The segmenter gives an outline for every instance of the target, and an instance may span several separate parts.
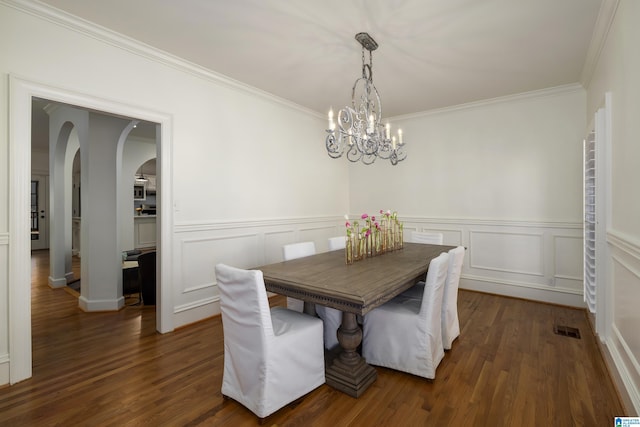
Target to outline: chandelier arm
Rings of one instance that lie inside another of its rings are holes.
[[[382,111],[380,95],[373,82],[373,58],[372,51],[378,48],[377,43],[366,33],[358,33],[355,38],[362,46],[362,76],[355,81],[352,90],[352,102],[350,107],[346,106],[338,111],[338,125],[336,129],[332,111],[329,112],[329,126],[326,142],[326,148],[330,157],[335,158],[341,157],[346,152],[346,157],[351,163],[360,161],[367,165],[371,164],[379,157],[390,160],[393,166],[408,157],[403,148],[402,132],[398,129],[398,139],[396,143],[396,135],[391,139],[389,122],[385,127],[382,123]],[[369,51],[369,63],[366,64],[365,49]]]

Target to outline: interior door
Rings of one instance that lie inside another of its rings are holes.
[[[31,218],[31,250],[49,249],[48,226],[48,177],[44,175],[32,175],[31,182],[31,194],[30,199],[31,207],[30,212]]]

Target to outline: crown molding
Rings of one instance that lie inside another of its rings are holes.
[[[600,8],[588,50],[586,59],[583,68],[580,79],[581,84],[586,88],[590,85],[593,74],[597,66],[601,54],[604,47],[616,13],[620,0],[603,0]]]
[[[0,3],[17,10],[47,21],[96,40],[145,58],[155,62],[192,75],[205,80],[253,95],[297,111],[317,117],[325,117],[319,113],[295,103],[206,68],[122,34],[116,32],[112,30],[35,0],[0,0]]]
[[[576,92],[584,90],[583,86],[578,83],[573,83],[564,85],[510,95],[503,96],[446,107],[398,116],[388,118],[390,121],[394,121],[418,118],[442,114],[471,109],[479,108],[491,105],[547,97]]]

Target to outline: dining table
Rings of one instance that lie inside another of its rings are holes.
[[[345,249],[321,253],[310,256],[257,267],[254,269],[262,271],[266,289],[271,292],[303,300],[305,314],[316,315],[314,305],[318,304],[342,311],[342,323],[336,334],[340,345],[336,355],[326,363],[325,378],[327,384],[353,397],[359,397],[377,379],[377,373],[374,367],[366,363],[357,350],[362,341],[362,330],[357,320],[358,316],[365,316],[368,312],[390,300],[426,277],[430,261],[442,253],[452,249],[456,246],[411,243],[405,242],[402,248],[346,264]]]

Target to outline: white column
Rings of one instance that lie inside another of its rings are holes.
[[[101,114],[89,113],[89,134],[86,145],[81,147],[81,189],[82,211],[81,234],[81,270],[82,284],[79,305],[84,311],[93,311],[116,310],[124,306],[124,300],[122,296],[122,262],[119,242],[118,199],[118,186],[121,161],[118,157],[118,143],[130,121]]]
[[[50,274],[48,280],[49,285],[53,287],[64,287],[73,276],[71,268],[72,262],[72,214],[71,210],[72,190],[71,178],[73,163],[73,157],[79,146],[79,139],[86,138],[88,123],[88,112],[71,107],[59,105],[53,105],[45,109],[49,116],[49,190],[50,206],[49,212],[50,222]]]

